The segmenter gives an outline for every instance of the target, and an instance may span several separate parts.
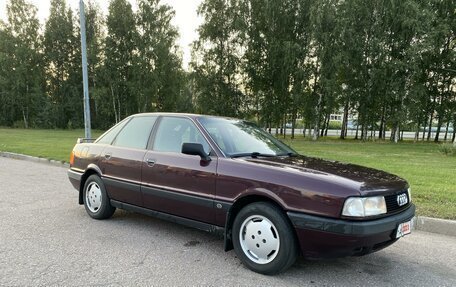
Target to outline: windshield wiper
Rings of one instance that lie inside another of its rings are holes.
[[[288,152],[286,153],[278,154],[278,156],[284,156],[293,157],[297,157],[298,155],[297,153],[293,152]]]
[[[260,157],[274,157],[278,155],[272,154],[266,154],[258,152],[252,152],[250,153],[241,153],[230,155],[231,158],[246,157],[251,156],[249,157],[255,158],[262,156]]]
[[[293,152],[289,152],[286,154],[290,157],[296,157],[299,155],[297,153]]]

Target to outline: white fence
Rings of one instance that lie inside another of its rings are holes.
[[[406,139],[414,139],[415,137],[415,132],[410,132],[404,131],[403,134],[403,138]],[[340,129],[338,130],[328,130],[328,136],[340,136],[341,131]],[[356,133],[356,130],[348,130],[347,133],[347,137],[355,137]],[[444,129],[440,132],[439,136],[439,140],[443,142],[445,134],[445,129]],[[303,131],[303,129],[295,129],[295,135],[302,135]],[[447,137],[447,141],[451,141],[452,137],[452,131],[450,132],[449,130]],[[389,139],[390,137],[391,131],[386,131],[386,138]],[[286,132],[287,135],[291,135],[291,129],[287,127]],[[431,140],[433,140],[436,134],[436,132],[431,132]],[[272,134],[275,134],[275,128],[272,128],[271,131]],[[422,132],[420,132],[419,136],[419,140],[421,140],[422,136]],[[375,134],[375,138],[378,138],[378,131],[376,131]],[[359,130],[358,135],[360,138],[361,134],[361,130]],[[426,140],[427,138],[427,133],[426,131],[425,138]],[[368,138],[370,135],[370,131],[368,131]],[[309,133],[309,130],[306,130],[307,134]],[[313,132],[313,128],[311,131]]]

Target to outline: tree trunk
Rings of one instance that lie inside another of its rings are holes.
[[[329,122],[329,116],[330,115],[326,114],[324,120],[322,128],[320,132],[320,136],[323,137],[325,134],[325,130],[327,127],[327,119]]]
[[[115,117],[115,122],[118,123],[119,121],[117,114],[117,111],[115,102],[115,98],[114,91],[112,85],[110,85],[111,91],[111,95],[112,99],[113,109]]]
[[[429,141],[431,136],[432,124],[434,112],[434,108],[436,97],[434,94],[433,98],[433,102],[432,100],[430,115],[428,129],[427,141]]]
[[[315,120],[312,138],[314,141],[318,139],[319,131],[320,119],[321,109],[322,95],[320,92],[318,95],[318,99],[317,103],[315,107]],[[317,81],[318,75],[317,77],[319,66],[317,61],[317,64],[315,68],[313,90],[313,96],[317,94],[316,88],[317,90]]]
[[[328,136],[329,123],[329,119],[328,119],[325,130],[324,135],[325,137]]]
[[[439,136],[442,124],[442,115],[439,115],[438,120],[438,122],[436,134],[434,140],[434,142],[437,142],[435,143],[439,142]]]
[[[346,133],[348,125],[348,107],[349,105],[348,100],[345,104],[344,108],[344,112],[342,126],[341,128],[340,139],[345,139],[346,135]]]
[[[384,139],[384,134],[383,134],[385,127],[385,119],[386,105],[383,105],[382,112],[381,120],[379,130],[379,139]]]
[[[447,123],[445,131],[444,141],[446,142],[447,140],[448,132],[450,121],[447,121]]]
[[[362,118],[361,125],[361,140],[365,141],[366,140],[368,136],[367,131],[368,133],[368,127],[366,117],[363,116]]]
[[[380,140],[383,139],[383,128],[384,122],[383,124],[384,119],[382,116],[381,121],[379,128],[379,138]]]
[[[456,126],[455,123],[453,126],[453,130],[452,141],[455,146],[456,146]]]
[[[355,140],[359,139],[358,138],[359,124],[359,119],[358,117],[357,128],[356,126]]]
[[[426,118],[423,123],[423,127],[422,140],[424,143],[426,132],[426,128],[427,118]]]
[[[433,116],[433,112],[431,112],[429,121],[428,128],[427,141],[429,141],[431,136],[432,130],[432,124]]]
[[[27,117],[25,112],[25,108],[23,106],[22,108],[22,112],[23,116],[24,124],[25,129],[28,129],[28,122]]]
[[[292,126],[291,135],[291,139],[294,139],[295,137],[295,132],[296,116],[296,112],[293,112],[292,115],[292,124],[291,122]]]
[[[397,143],[399,139],[400,133],[400,129],[398,124],[397,123],[394,131],[394,142]]]
[[[317,120],[313,129],[312,137],[312,141],[313,139],[314,141],[318,139],[319,133],[319,124]]]
[[[26,98],[25,103],[26,107],[23,107],[22,110],[24,121],[24,125],[27,130],[29,126],[29,110],[27,106],[29,101],[28,100],[29,85],[27,83],[26,88]]]
[[[456,115],[453,121],[453,130],[452,141],[454,146],[456,146]]]

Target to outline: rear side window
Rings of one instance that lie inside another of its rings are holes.
[[[149,137],[154,124],[157,118],[149,116],[145,117],[135,117],[131,119],[128,123],[120,132],[114,141],[113,145],[123,147],[142,149],[146,148]]]
[[[125,125],[128,121],[128,119],[125,119],[113,127],[102,135],[96,142],[96,143],[105,144],[111,144],[114,139],[118,133]]]

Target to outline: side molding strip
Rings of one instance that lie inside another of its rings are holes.
[[[142,184],[141,189],[143,193],[155,196],[172,200],[175,200],[195,205],[197,205],[209,208],[214,208],[214,199],[205,197],[187,194],[160,189],[144,185]]]
[[[135,183],[129,182],[111,178],[104,176],[102,176],[102,179],[106,185],[108,185],[116,187],[124,190],[131,191],[140,192],[140,185]]]
[[[146,215],[169,221],[187,226],[205,231],[216,234],[223,235],[225,228],[214,225],[185,218],[173,215],[152,210],[125,203],[121,202],[111,199],[110,202],[112,206],[122,209],[140,213]]]

